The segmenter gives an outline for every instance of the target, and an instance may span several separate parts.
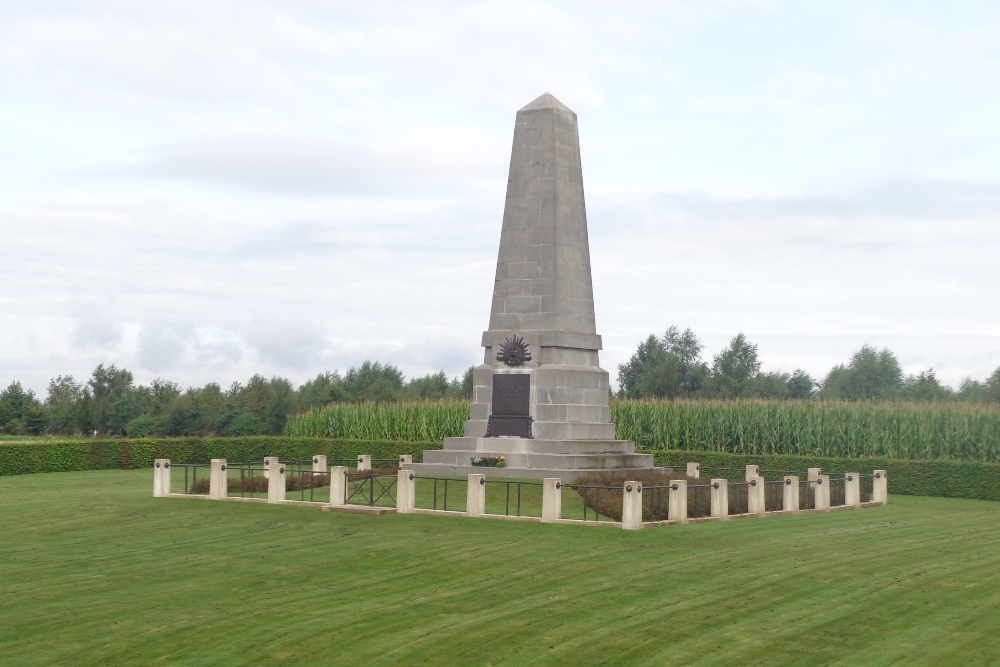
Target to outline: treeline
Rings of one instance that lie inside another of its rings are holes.
[[[461,378],[450,379],[442,372],[407,380],[398,368],[390,364],[367,361],[343,374],[326,372],[296,388],[286,378],[255,375],[245,384],[234,382],[227,390],[214,383],[184,390],[176,383],[159,379],[148,385],[135,385],[132,372],[114,365],[99,365],[85,382],[78,382],[71,376],[60,376],[51,380],[44,401],[15,381],[0,393],[0,433],[12,435],[64,434],[146,436],[277,435],[282,433],[289,416],[334,403],[379,403],[404,401],[472,398],[472,368]]]
[[[702,359],[703,345],[692,330],[671,326],[662,336],[650,335],[627,362],[618,366],[619,398],[692,398],[697,397],[723,399],[752,398],[781,399],[864,400],[1000,402],[1000,367],[985,382],[965,378],[957,389],[942,384],[931,369],[912,375],[905,375],[895,354],[886,348],[878,349],[864,344],[847,363],[836,365],[820,380],[799,369],[791,373],[761,372],[757,346],[740,333],[708,363]]]

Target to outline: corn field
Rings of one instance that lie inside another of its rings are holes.
[[[782,454],[839,457],[881,456],[904,459],[946,459],[1000,462],[1000,405],[951,403],[928,404],[906,403],[879,403],[681,400],[677,401],[628,400],[611,402],[611,411],[619,439],[633,440],[641,451],[674,450],[721,451],[742,454]],[[370,440],[399,440],[413,442],[437,442],[446,437],[463,435],[463,425],[469,415],[468,403],[459,401],[376,404],[335,404],[289,419],[285,435]]]
[[[469,404],[465,401],[444,401],[426,402],[417,402],[366,404],[333,404],[288,419],[284,433],[289,436],[339,438],[366,440],[398,440],[412,442],[437,442],[446,437],[462,435],[464,422],[469,419]]]
[[[1000,461],[1000,406],[985,404],[941,403],[937,404],[762,401],[715,401],[705,400],[675,401],[632,400],[612,402],[612,416],[619,438],[633,440],[638,448],[650,451],[670,449],[720,451],[743,454],[781,454],[838,457],[884,456],[894,458]]]

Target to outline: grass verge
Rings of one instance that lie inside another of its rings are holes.
[[[0,477],[0,559],[4,572],[0,601],[0,664],[7,665],[416,665],[733,665],[990,665],[1000,663],[1000,635],[995,631],[1000,602],[1000,505],[986,501],[896,496],[883,508],[661,528],[638,532],[572,526],[425,516],[353,516],[300,507],[151,498],[151,472],[143,469]]]

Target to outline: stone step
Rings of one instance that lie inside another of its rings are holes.
[[[552,440],[616,440],[615,424],[600,422],[563,422],[541,421],[535,420],[532,425],[532,434],[535,439]],[[480,437],[486,434],[487,426],[487,421],[471,419],[465,422],[464,431],[466,437]]]
[[[412,469],[418,476],[441,477],[465,477],[470,474],[481,474],[491,478],[522,479],[534,479],[557,478],[568,484],[585,475],[606,472],[608,469],[590,468],[570,469],[548,468],[515,468],[511,467],[497,468],[480,467],[468,465],[453,465],[421,463],[407,465],[406,468]],[[615,469],[619,472],[632,472],[639,473],[653,471],[672,472],[672,468],[654,468],[640,466],[636,467]]]
[[[503,455],[507,467],[516,468],[587,469],[647,468],[653,466],[653,454],[622,453],[616,454],[565,454],[492,452],[475,450],[471,451],[451,450],[425,450],[424,455],[424,463],[454,466],[471,466],[471,458],[478,456],[492,456]]]
[[[532,434],[534,438],[556,440],[614,440],[616,436],[615,425],[611,423],[589,422],[559,422],[535,421],[532,425]]]
[[[507,437],[493,438],[452,437],[444,439],[443,450],[484,451],[503,453],[512,453],[516,452],[529,453],[577,454],[630,454],[635,452],[635,446],[632,441],[622,440],[558,440],[511,438]]]

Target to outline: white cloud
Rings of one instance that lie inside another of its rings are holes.
[[[0,385],[18,377],[40,392],[57,373],[85,376],[101,361],[127,366],[144,382],[162,376],[186,385],[281,373],[296,381],[373,358],[398,364],[409,374],[444,370],[453,375],[483,358],[478,337],[487,324],[514,110],[548,89],[580,114],[599,328],[605,337],[604,365],[613,373],[643,336],[675,323],[698,330],[713,353],[740,329],[759,342],[768,367],[823,373],[865,342],[891,346],[911,371],[932,366],[950,383],[969,373],[979,378],[1000,364],[998,302],[992,291],[1000,199],[997,63],[998,18],[963,5],[936,17],[885,6],[720,2],[602,3],[52,2],[8,4],[0,13],[0,352]]]

